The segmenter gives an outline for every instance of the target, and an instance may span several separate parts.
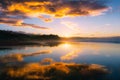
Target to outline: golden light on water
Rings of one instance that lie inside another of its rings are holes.
[[[71,44],[67,42],[66,42],[62,44],[62,47],[65,48],[70,48],[71,46]]]

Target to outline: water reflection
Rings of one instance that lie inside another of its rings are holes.
[[[19,48],[20,49],[21,48],[25,48],[27,46],[28,47],[29,46],[33,47],[34,46],[47,46],[52,47],[60,45],[62,43],[59,41],[41,41],[43,42],[37,41],[33,41],[35,42],[32,42],[28,44],[24,43],[26,44],[22,43],[24,44],[20,43],[22,44],[17,44],[9,45],[11,44],[0,45],[0,50],[8,49],[12,49]]]
[[[14,56],[9,56],[9,59],[7,61],[8,57],[6,57],[2,58],[2,61],[0,61],[0,79],[3,80],[76,80],[87,79],[91,80],[95,79],[93,80],[102,79],[104,75],[104,77],[105,79],[105,75],[109,74],[109,72],[107,68],[103,66],[96,64],[89,64],[91,65],[83,64],[69,63],[61,62],[57,62],[50,58],[46,58],[39,62],[31,63],[25,63],[25,62],[21,60],[19,60],[23,62],[19,62],[15,63],[13,62],[15,61],[11,60],[13,57]],[[32,54],[30,54],[30,56],[35,56]],[[46,52],[42,52],[40,53],[44,53]],[[11,61],[9,64],[9,61],[10,60]],[[7,54],[6,56],[8,56]],[[27,56],[29,56],[28,54]]]
[[[78,52],[80,51],[72,51],[72,52],[65,54],[67,55],[61,56],[61,60],[72,60],[76,58],[77,56],[78,58]]]
[[[65,42],[61,44],[61,47],[69,49],[67,48],[70,48],[72,46],[69,42]]]
[[[24,58],[30,56],[36,56],[42,54],[51,53],[51,51],[49,50],[43,50],[45,51],[41,51],[37,52],[39,51],[32,53],[25,54],[27,53],[23,54],[24,53],[11,53],[7,55],[1,56],[0,57],[0,61],[1,63],[6,62],[14,62],[23,61]]]
[[[21,46],[16,49],[18,47],[11,49],[13,50],[5,50],[7,51],[1,50],[0,53],[0,80],[44,80],[42,79],[51,80],[119,80],[120,78],[119,79],[120,70],[119,72],[120,66],[120,45],[118,44],[98,43],[94,43],[76,42],[62,42],[62,43],[55,46],[47,46],[49,44],[46,44],[46,46],[41,46],[36,45],[30,46],[25,46],[21,48]]]

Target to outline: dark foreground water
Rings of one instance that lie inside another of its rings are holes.
[[[61,42],[63,43],[49,44],[51,45],[41,46],[17,46],[7,47],[7,46],[3,48],[1,46],[0,53],[0,80],[120,80],[120,44],[110,43],[106,43],[78,42]]]

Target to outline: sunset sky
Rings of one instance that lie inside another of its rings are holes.
[[[0,30],[6,30],[21,31],[29,33],[38,34],[56,34],[60,36],[67,37],[77,36],[80,37],[99,37],[116,36],[120,36],[120,0],[1,0],[3,1],[0,0]]]

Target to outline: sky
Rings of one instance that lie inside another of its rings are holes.
[[[63,37],[101,37],[116,36],[120,36],[120,0],[2,0],[4,1],[0,1],[0,30],[4,30],[21,31],[28,33],[39,34],[56,34]]]

